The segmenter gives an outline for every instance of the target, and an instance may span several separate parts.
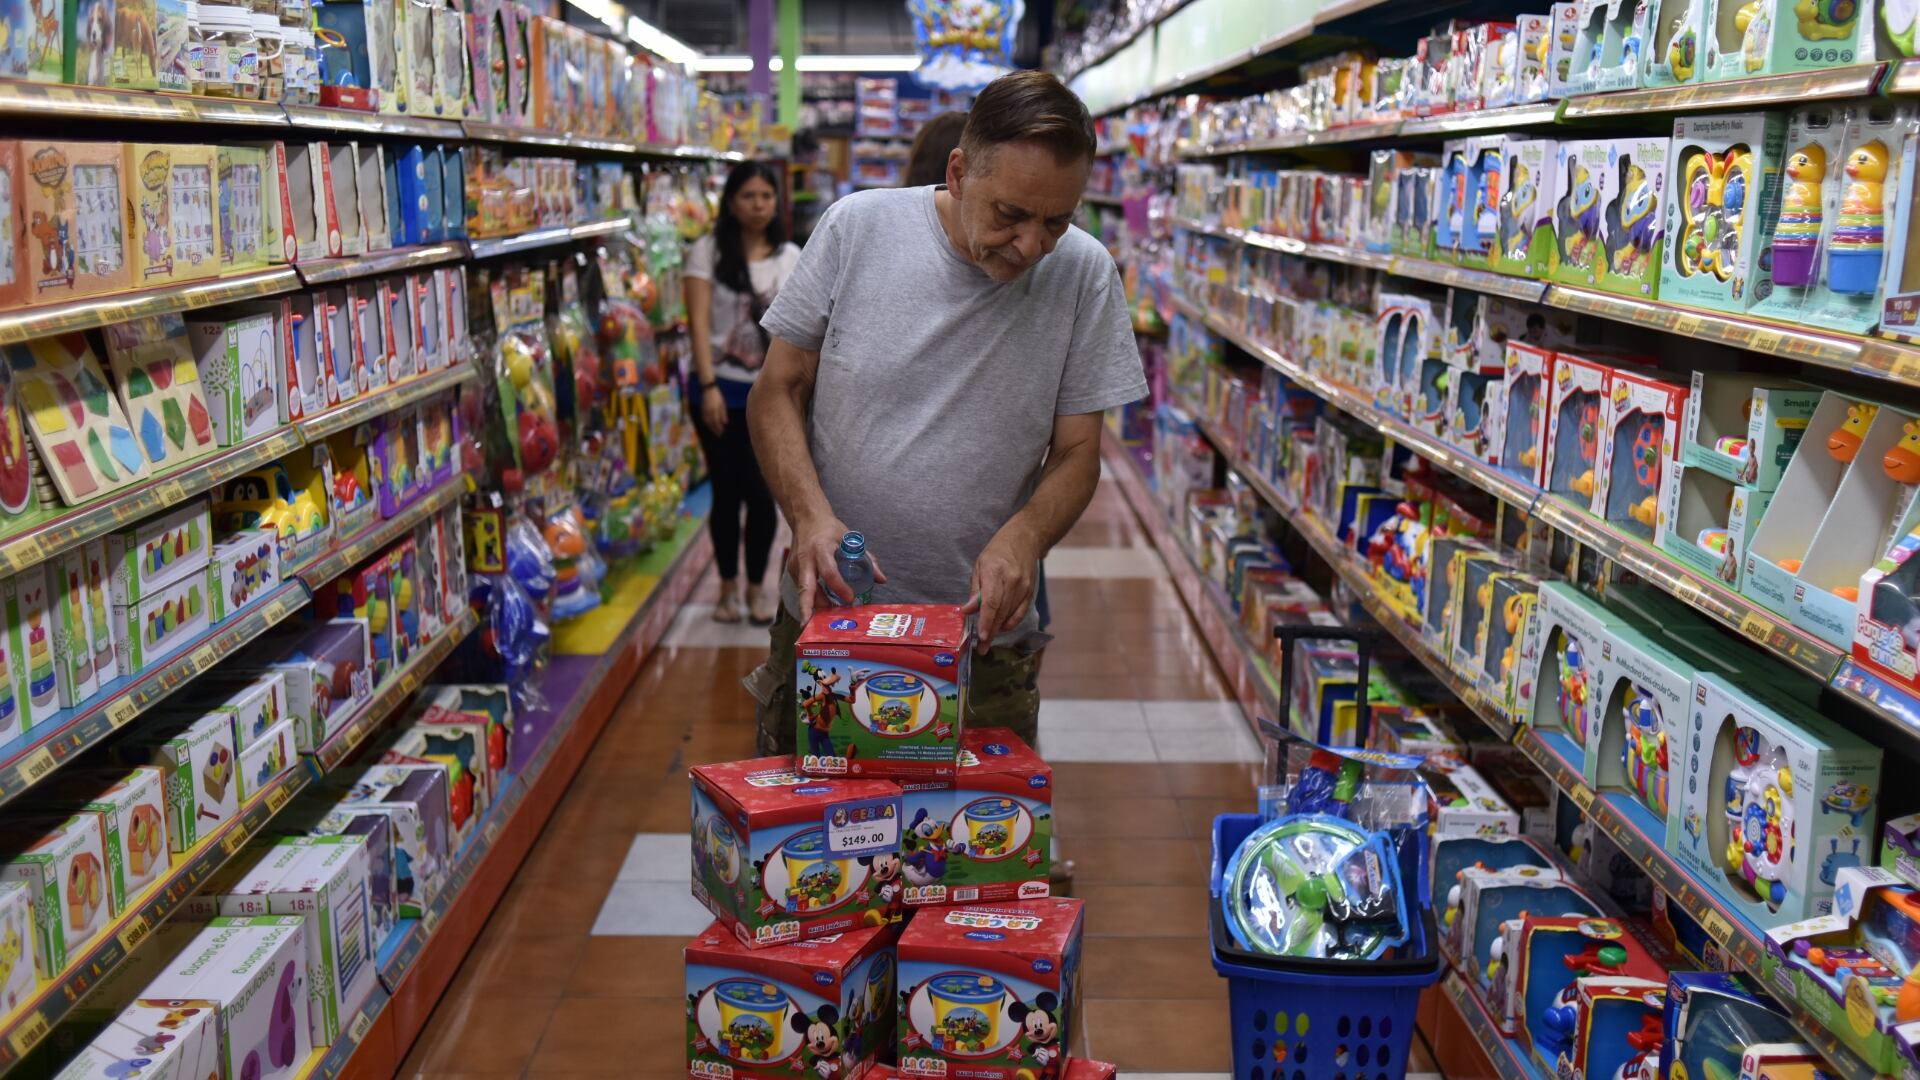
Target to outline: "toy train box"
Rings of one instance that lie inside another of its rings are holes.
[[[1048,896],[1052,830],[1051,769],[1009,729],[967,730],[955,781],[902,782],[904,825],[899,860],[882,891],[891,890],[889,918],[901,917],[900,901],[908,905],[1003,901]]]
[[[872,1077],[879,1058],[890,1056],[895,1024],[893,932],[873,927],[765,949],[746,949],[723,922],[715,922],[685,947],[688,1076],[702,1080],[790,1080],[797,1075],[831,1076],[838,1080]]]
[[[903,810],[901,788],[890,781],[871,779],[818,780],[799,775],[791,757],[770,757],[693,768],[692,847],[694,894],[751,949],[820,937],[884,923],[889,902],[886,885],[897,884]]]
[[[1049,898],[1008,904],[951,907],[920,912],[908,925],[899,939],[898,1070],[903,1077],[967,1076],[979,1080],[1019,1080],[1056,1071],[1071,1042],[1083,922],[1082,902],[1073,899]]]
[[[796,645],[797,766],[806,775],[951,779],[956,769],[973,640],[972,621],[955,606],[894,605],[830,608],[813,616]]]

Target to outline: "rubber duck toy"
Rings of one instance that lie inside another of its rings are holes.
[[[1828,285],[1834,292],[1849,295],[1870,295],[1877,292],[1885,250],[1884,189],[1888,166],[1888,150],[1882,142],[1875,140],[1854,148],[1847,156],[1844,167],[1846,178],[1841,207],[1829,250]]]
[[[1811,284],[1823,216],[1823,183],[1827,166],[1825,149],[1817,143],[1810,143],[1790,154],[1785,167],[1787,183],[1776,228],[1773,252],[1773,280],[1777,286],[1803,287]]]

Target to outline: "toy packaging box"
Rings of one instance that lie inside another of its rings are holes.
[[[116,1080],[123,1077],[152,1077],[156,1080],[201,1080],[222,1075],[219,1005],[214,1001],[187,999],[135,1000],[105,1025],[66,1065],[56,1080]]]
[[[1753,313],[1769,318],[1852,333],[1870,333],[1881,318],[1883,287],[1888,280],[1898,286],[1905,271],[1906,245],[1888,242],[1888,224],[1898,219],[1894,197],[1901,188],[1902,147],[1916,120],[1911,105],[1863,101],[1851,107],[1811,106],[1794,111],[1786,129],[1781,196],[1776,220],[1771,224],[1771,292],[1757,298]],[[1896,274],[1883,274],[1891,259]]]
[[[25,880],[0,879],[0,940],[12,940],[21,943],[0,966],[0,1008],[10,1014],[35,992],[38,982],[33,950],[36,939],[31,888]]]
[[[1920,217],[1911,213],[1895,213],[1893,223],[1897,230],[1892,242],[1886,245],[1889,261],[1883,280],[1883,301],[1879,315],[1879,334],[1905,341],[1920,340],[1920,254],[1910,257],[1909,250],[1920,227]],[[1894,149],[1899,156],[1897,196],[1894,207],[1911,207],[1920,183],[1920,135],[1907,134]]]
[[[1660,516],[1661,500],[1671,498],[1672,476],[1688,389],[1629,370],[1612,370],[1602,404],[1597,480],[1589,509],[1621,531],[1644,540],[1661,538],[1665,531],[1658,524],[1673,525],[1673,516]]]
[[[1667,472],[1657,545],[1693,571],[1720,581],[1736,591],[1740,586],[1745,552],[1762,522],[1774,494],[1733,484],[1710,472],[1676,466]]]
[[[1832,908],[1833,882],[1821,879],[1820,862],[1831,851],[1844,850],[1854,838],[1872,838],[1882,751],[1802,705],[1759,686],[1740,687],[1718,673],[1703,671],[1696,676],[1686,735],[1690,747],[1676,791],[1679,830],[1669,832],[1669,850],[1730,906],[1763,929],[1828,912]]]
[[[1627,792],[1633,799],[1620,807],[1650,838],[1672,838],[1677,815],[1672,776],[1685,775],[1690,748],[1684,737],[1696,666],[1668,650],[1661,639],[1624,622],[1610,626],[1596,653],[1589,690],[1593,724],[1588,733],[1585,778],[1597,790]]]
[[[1450,617],[1453,666],[1463,676],[1479,677],[1485,641],[1484,625],[1492,616],[1493,577],[1508,570],[1505,564],[1497,559],[1468,557],[1460,563],[1460,579],[1453,591],[1452,601],[1456,609]]]
[[[183,647],[210,628],[209,582],[203,574],[194,574],[159,588],[135,604],[115,607],[115,650],[120,667],[131,675],[141,672],[164,656]]]
[[[1498,429],[1489,438],[1499,449],[1497,465],[1503,471],[1538,487],[1544,485],[1545,442],[1551,393],[1548,381],[1555,355],[1552,350],[1509,340],[1505,352],[1505,370],[1500,401]]]
[[[1668,189],[1676,194],[1666,208],[1667,257],[1659,276],[1660,298],[1722,311],[1745,312],[1771,291],[1767,260],[1761,258],[1780,202],[1780,170],[1786,118],[1777,112],[1683,117],[1674,120]]]
[[[746,949],[723,922],[715,922],[686,946],[688,1072],[691,1077],[778,1080],[828,1071],[847,1080],[874,1075],[876,1059],[889,1056],[895,1041],[895,961],[891,930],[870,926],[814,940],[761,949]]]
[[[1541,488],[1583,509],[1590,509],[1597,484],[1597,464],[1602,413],[1613,370],[1606,364],[1563,353],[1556,355],[1547,392],[1547,412],[1544,445],[1546,458],[1542,467]]]
[[[1795,624],[1838,647],[1849,648],[1855,632],[1854,623],[1860,580],[1915,523],[1914,479],[1920,479],[1920,458],[1912,432],[1920,423],[1895,409],[1864,404],[1848,412],[1849,425],[1858,425],[1870,408],[1874,410],[1845,470],[1829,503],[1785,503],[1785,489],[1775,495],[1785,505],[1825,505],[1825,512],[1808,545],[1793,583],[1789,614]],[[1829,457],[1844,450],[1834,442],[1853,438],[1851,426],[1829,436]],[[1796,461],[1817,455],[1797,454]]]
[[[991,902],[1048,896],[1052,834],[1051,769],[1009,729],[969,729],[961,751],[958,774],[953,781],[903,782],[901,850],[891,881],[881,882],[880,891],[889,894],[889,918],[897,921],[904,905]],[[883,856],[875,858],[874,876],[880,879]]]
[[[290,717],[282,720],[261,737],[243,746],[239,753],[237,775],[240,787],[239,795],[243,805],[261,792],[296,762],[297,754],[293,738],[294,721]]]
[[[367,842],[359,836],[344,835],[319,838],[301,846],[264,894],[268,914],[303,916],[306,922],[308,978],[312,993],[308,1002],[309,1035],[314,1046],[330,1045],[339,1039],[358,1008],[376,984],[374,953],[380,943],[372,938]]]
[[[1620,921],[1603,918],[1528,914],[1506,923],[1493,990],[1502,1007],[1497,1016],[1503,1033],[1520,1037],[1541,1060],[1554,1060],[1567,1046],[1573,1031],[1563,1020],[1576,995],[1575,979],[1590,975],[1666,980],[1668,966]]]
[[[1916,597],[1920,595],[1920,560],[1913,557],[1920,548],[1920,526],[1904,535],[1861,579],[1856,612],[1856,627],[1851,647],[1853,660],[1867,670],[1909,690],[1920,686],[1920,606],[1916,606]]]
[[[1550,139],[1508,137],[1502,141],[1504,188],[1499,192],[1495,234],[1489,253],[1489,267],[1500,272],[1542,280],[1551,276],[1555,253],[1552,228],[1552,202],[1557,142]]]
[[[1008,904],[952,907],[921,912],[907,925],[898,942],[899,990],[898,1069],[902,1076],[943,1077],[962,1073],[986,1080],[1007,1080],[1056,1068],[1072,1042],[1083,920],[1082,901],[1051,898]]]
[[[792,759],[778,756],[693,768],[692,845],[694,894],[751,949],[818,937],[886,922],[890,903],[896,906],[904,898],[884,896],[887,870],[893,870],[897,895],[903,804],[899,785],[878,779],[813,780],[797,774]]]
[[[1598,673],[1600,654],[1623,618],[1566,582],[1541,582],[1530,630],[1532,640],[1525,650],[1539,664],[1530,681],[1532,692],[1521,701],[1521,716],[1568,762],[1585,766],[1592,729],[1605,703],[1600,697],[1602,683]]]
[[[1606,167],[1613,179],[1602,187],[1601,215],[1602,243],[1583,283],[1608,291],[1644,299],[1660,297],[1662,257],[1672,232],[1664,227],[1664,203],[1671,201],[1673,188],[1667,181],[1668,139],[1657,137],[1612,139],[1603,161],[1592,161],[1592,167]],[[1623,5],[1632,6],[1629,0],[1619,0]]]
[[[1661,1076],[1711,1076],[1709,1061],[1718,1065],[1725,1076],[1739,1075],[1742,1045],[1749,1036],[1762,1044],[1798,1038],[1793,1025],[1773,999],[1743,974],[1714,971],[1673,971],[1668,978],[1664,1027],[1670,1034],[1662,1050]],[[1736,1032],[1741,1034],[1732,1040],[1726,1036]]]
[[[211,277],[220,271],[219,237],[217,225],[218,196],[215,149],[210,146],[157,145],[130,143],[125,145],[125,170],[129,179],[132,268],[129,286],[141,288]]]
[[[1809,452],[1791,454],[1774,494],[1784,505],[1814,508],[1831,506],[1880,408],[1876,404],[1822,392],[1806,424],[1803,441]],[[1825,517],[1825,511],[1777,515],[1764,519],[1747,546],[1741,592],[1783,616],[1791,617],[1796,606],[1796,581]]]
[[[258,312],[225,319],[190,320],[187,325],[197,360],[201,385],[206,393],[213,430],[219,446],[230,446],[270,433],[288,420],[285,385],[279,368],[281,323],[272,313]]]
[[[1663,1039],[1661,1021],[1664,1014],[1666,979],[1656,979],[1590,977],[1576,981],[1577,997],[1573,1019],[1575,1032],[1572,1045],[1555,1058],[1554,1074],[1599,1077],[1648,1075],[1656,1068]]]
[[[1421,772],[1429,787],[1431,803],[1430,814],[1435,837],[1517,835],[1522,831],[1519,816],[1491,785],[1469,765],[1457,764],[1446,768],[1430,767]]]
[[[1516,574],[1494,575],[1489,611],[1482,623],[1484,643],[1479,651],[1481,659],[1478,676],[1479,689],[1502,715],[1513,716],[1519,689],[1532,675],[1521,655],[1527,640],[1527,633],[1537,601],[1537,583],[1528,577]]]
[[[127,177],[121,144],[29,141],[19,143],[19,153],[30,177],[47,176],[52,182],[25,184],[23,207],[17,211],[28,226],[29,303],[50,303],[129,289],[132,262],[128,213],[134,182]]]
[[[1616,171],[1611,140],[1563,140],[1556,144],[1551,191],[1551,226],[1555,245],[1551,268],[1552,281],[1575,286],[1596,286],[1602,278],[1605,258],[1602,213],[1618,196]]]
[[[222,1075],[270,1080],[288,1080],[297,1075],[313,1049],[305,1011],[310,992],[307,965],[306,920],[300,915],[213,917],[189,946],[148,985],[145,993],[155,998],[217,1001],[222,1030]]]
[[[1697,0],[1652,0],[1647,28],[1651,36],[1642,67],[1641,85],[1650,88],[1661,88],[1698,81],[1705,73],[1700,61],[1703,44],[1705,4]]]
[[[84,551],[74,550],[58,556],[44,566],[52,603],[53,642],[57,692],[62,708],[73,708],[97,693],[100,680],[96,676],[92,644],[89,637],[92,621],[88,603]],[[113,660],[106,668],[110,679],[118,663]]]
[[[1791,981],[1795,999],[1821,1027],[1832,1031],[1875,1072],[1896,1073],[1900,1070],[1895,1002],[1917,957],[1913,937],[1920,914],[1920,895],[1889,870],[1876,866],[1849,865],[1834,872],[1833,912],[1772,928],[1767,932],[1765,968],[1771,982]]]
[[[0,868],[0,880],[25,882],[33,905],[35,929],[32,950],[40,977],[51,980],[103,929],[113,915],[107,851],[97,814],[55,815],[22,814],[6,825],[7,850],[14,853]]]
[[[168,818],[167,834],[173,851],[186,851],[234,816],[239,808],[238,749],[230,716],[214,712],[189,721],[176,721],[135,730],[112,748],[115,756],[123,765],[153,764],[163,771]]]
[[[395,888],[395,910],[398,918],[420,918],[435,901],[451,868],[450,812],[445,769],[439,766],[376,765],[343,779],[337,809],[344,812],[375,812],[388,815],[391,822]]]
[[[222,146],[216,147],[216,160],[220,273],[227,273],[261,268],[272,262],[282,261],[277,245],[269,242],[269,216],[267,199],[276,185],[268,176],[269,148],[259,146]],[[181,13],[183,30],[185,25],[185,10]]]
[[[1728,372],[1694,371],[1691,376],[1679,460],[1684,467],[1703,469],[1731,482],[1769,493],[1777,489],[1822,395],[1820,390],[1778,377]]]
[[[372,694],[372,659],[366,622],[353,618],[335,618],[272,635],[268,643],[233,668],[237,671],[255,672],[278,671],[284,675],[288,709],[296,724],[296,741],[302,751],[310,753],[341,728]]]
[[[282,580],[276,533],[270,529],[251,529],[238,532],[218,542],[210,553],[209,576],[209,592],[213,622],[224,621],[248,605],[280,587]]]
[[[1450,959],[1457,959],[1453,936],[1460,927],[1459,918],[1464,895],[1461,873],[1472,866],[1489,871],[1525,866],[1547,869],[1554,874],[1555,859],[1544,845],[1532,838],[1519,835],[1516,831],[1506,833],[1435,835],[1431,848],[1430,881],[1421,883],[1425,896],[1443,917],[1439,943]]]
[[[1862,8],[1848,5],[1828,6],[1802,4],[1791,0],[1706,0],[1702,78],[1708,81],[1783,74],[1854,64],[1858,47]]]
[[[164,780],[158,767],[137,767],[130,769],[75,770],[58,774],[50,788],[48,805],[61,811],[91,814],[98,819],[102,832],[113,909],[123,911],[170,868]]]
[[[396,865],[400,851],[395,842],[395,827],[399,816],[372,811],[362,807],[339,807],[325,800],[307,798],[298,803],[298,810],[290,812],[286,828],[299,830],[297,838],[321,842],[330,837],[340,837],[358,841],[367,853],[367,874],[369,909],[368,941],[376,954],[398,921]]]
[[[117,607],[134,605],[154,595],[157,591],[204,568],[209,556],[211,535],[208,505],[204,499],[197,499],[167,513],[105,537],[107,563],[111,572],[112,603]]]
[[[1499,871],[1468,867],[1459,873],[1460,901],[1451,934],[1457,963],[1483,997],[1493,983],[1488,970],[1504,923],[1527,912],[1551,911],[1569,915],[1605,915],[1598,899],[1555,869],[1520,865]]]
[[[795,764],[808,775],[952,778],[960,744],[973,639],[972,621],[953,606],[893,605],[826,609],[816,614],[801,634],[796,647],[799,748]]]

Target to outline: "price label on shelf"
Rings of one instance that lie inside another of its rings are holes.
[[[1675,317],[1672,326],[1673,332],[1684,335],[1693,336],[1698,334],[1702,326],[1702,321],[1699,316],[1691,314],[1681,314]]]
[[[1765,645],[1775,630],[1775,626],[1772,621],[1754,612],[1748,612],[1740,620],[1739,629],[1742,634],[1756,643]]]
[[[37,1011],[18,1022],[8,1041],[15,1054],[19,1057],[23,1057],[45,1038],[50,1030],[50,1024],[43,1010]]]
[[[232,828],[221,842],[221,846],[226,855],[230,856],[237,852],[245,843],[247,839],[247,831],[239,828]]]
[[[1703,913],[1702,924],[1711,937],[1724,948],[1732,937],[1734,928],[1731,922],[1714,910],[1709,909]]]
[[[195,673],[203,673],[211,668],[217,661],[216,651],[211,643],[202,646],[193,653],[190,659],[190,663]]]
[[[350,1041],[356,1045],[363,1040],[370,1029],[373,1018],[362,1009],[356,1016],[347,1033]]]
[[[1758,329],[1751,333],[1748,346],[1751,350],[1771,354],[1778,352],[1782,337],[1780,331],[1771,329]]]
[[[184,501],[187,493],[184,486],[180,480],[174,479],[161,483],[154,489],[158,500],[162,506],[170,506]]]
[[[266,803],[269,813],[276,813],[291,799],[292,785],[287,783],[282,783],[270,788],[266,795]]]
[[[1583,813],[1590,812],[1596,797],[1594,790],[1588,785],[1584,783],[1575,783],[1568,789],[1573,800],[1580,808]]]
[[[19,766],[19,773],[29,784],[36,783],[55,768],[56,762],[48,747],[42,746],[34,750]]]
[[[1690,606],[1698,606],[1704,594],[1700,586],[1692,580],[1685,578],[1678,578],[1673,582],[1672,591],[1675,596]]]
[[[138,715],[139,709],[131,696],[121,696],[108,704],[106,711],[107,717],[114,728],[123,727]]]
[[[43,536],[36,534],[17,539],[9,543],[4,550],[4,560],[10,569],[19,570],[42,561],[45,552]]]
[[[152,925],[145,915],[137,915],[117,934],[117,939],[123,951],[130,953],[148,936]]]

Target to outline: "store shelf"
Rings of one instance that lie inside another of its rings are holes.
[[[65,763],[110,736],[194,677],[231,655],[307,603],[307,592],[299,582],[291,581],[158,660],[136,676],[118,678],[80,707],[60,711],[0,749],[0,804],[12,800]]]
[[[469,254],[465,241],[454,240],[435,244],[398,248],[369,254],[297,263],[295,267],[305,285],[312,287],[350,279],[411,271],[431,266],[464,260]]]
[[[572,226],[558,226],[539,229],[509,237],[470,240],[469,244],[472,259],[486,259],[541,248],[561,245],[580,240],[617,233],[632,228],[631,218],[624,217]]]
[[[21,121],[111,121],[117,123],[192,123],[287,127],[288,119],[280,104],[204,97],[48,83],[0,81],[0,116]]]
[[[300,287],[299,278],[291,267],[281,266],[262,270],[132,292],[85,298],[0,313],[0,346],[56,334],[96,328],[144,316],[168,314],[288,292]]]
[[[398,410],[479,377],[479,373],[472,363],[462,362],[453,367],[392,384],[298,422],[297,431],[306,444],[312,444],[335,432],[347,429],[390,412]]]
[[[454,477],[422,496],[414,503],[395,515],[371,524],[352,537],[335,543],[330,549],[290,574],[303,580],[314,589],[344,573],[389,544],[408,536],[416,525],[457,500],[466,491],[467,481],[464,475],[456,473]]]
[[[1787,108],[1815,100],[1861,97],[1875,93],[1887,65],[1878,63],[1829,68],[1810,72],[1577,96],[1563,101],[1561,117],[1570,120],[1743,108]]]
[[[356,134],[419,138],[443,141],[458,141],[464,138],[460,123],[454,120],[305,105],[288,105],[284,107],[287,119],[294,127]]]
[[[0,1074],[17,1064],[85,994],[128,958],[151,933],[175,913],[233,855],[262,832],[289,800],[359,748],[411,695],[461,640],[477,628],[477,617],[469,611],[413,657],[401,673],[389,679],[323,747],[318,770],[314,758],[306,755],[255,797],[232,819],[176,861],[168,873],[147,889],[142,898],[104,928],[99,938],[70,961],[65,975],[43,984],[19,1011],[0,1024]]]
[[[1120,196],[1100,193],[1084,193],[1082,197],[1083,202],[1096,205],[1111,206],[1118,207],[1123,205],[1123,200]]]
[[[1427,117],[1403,118],[1398,134],[1402,137],[1417,137],[1434,138],[1489,131],[1504,131],[1555,124],[1559,107],[1555,102],[1541,103],[1446,113]]]
[[[1528,1051],[1515,1040],[1504,1036],[1496,1026],[1484,1003],[1466,984],[1463,976],[1457,971],[1449,971],[1442,981],[1442,992],[1450,999],[1465,1022],[1469,1033],[1485,1052],[1500,1080],[1541,1080],[1545,1074],[1535,1067]]]
[[[478,121],[468,120],[461,124],[467,138],[476,140],[535,146],[568,147],[570,136],[566,133]]]

